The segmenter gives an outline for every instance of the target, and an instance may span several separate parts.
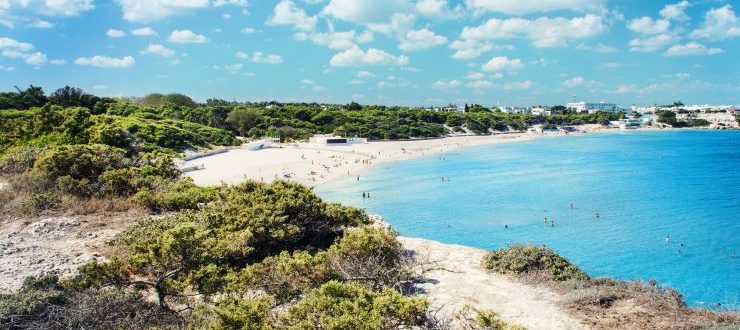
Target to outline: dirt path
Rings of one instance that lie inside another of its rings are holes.
[[[420,286],[426,292],[433,308],[441,308],[440,313],[447,317],[468,305],[483,309],[491,309],[500,315],[502,319],[508,322],[522,325],[530,329],[589,329],[576,319],[568,315],[558,304],[559,295],[546,288],[536,287],[516,282],[501,275],[488,273],[480,267],[480,262],[485,252],[478,249],[456,245],[450,245],[428,240],[400,237],[399,239],[406,248],[415,252],[418,258],[435,262],[435,268],[442,268],[446,270],[434,270],[427,275],[428,282]]]

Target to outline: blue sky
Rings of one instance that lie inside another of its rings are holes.
[[[673,102],[739,104],[740,2],[716,0],[675,1],[609,0],[298,0],[287,1],[211,0],[0,0],[0,85],[5,91],[31,84],[42,86],[47,92],[68,84],[99,95],[138,96],[151,92],[182,92],[202,101],[210,97],[244,101],[305,101],[399,105],[438,105],[450,102],[512,105],[561,104],[572,100],[611,101],[623,105]]]

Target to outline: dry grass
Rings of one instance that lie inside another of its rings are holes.
[[[640,282],[632,282],[618,281],[602,278],[585,281],[568,281],[556,285],[559,291],[564,292],[563,302],[568,310],[594,329],[740,329],[740,317],[739,313],[717,312],[688,308],[684,303],[682,295],[673,289]]]

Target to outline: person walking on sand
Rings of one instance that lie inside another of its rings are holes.
[[[364,191],[362,194],[363,199],[367,198],[366,197],[366,193]]]
[[[360,177],[358,174],[357,176],[357,181],[361,180],[360,179]]]

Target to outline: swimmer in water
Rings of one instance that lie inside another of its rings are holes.
[[[570,203],[570,207],[569,205],[570,209],[571,209],[575,208],[574,207],[573,203]]]
[[[599,213],[596,213],[595,216],[596,218],[600,218],[600,217]]]
[[[670,236],[666,236],[665,239],[665,244],[668,244],[670,241]]]
[[[505,229],[508,229],[508,224],[505,224]]]

